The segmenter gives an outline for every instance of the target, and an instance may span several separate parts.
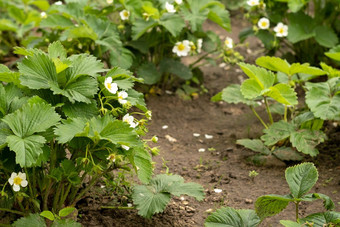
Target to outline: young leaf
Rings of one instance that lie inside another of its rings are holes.
[[[313,223],[313,227],[320,227],[329,226],[326,224],[339,224],[340,218],[340,214],[339,212],[329,211],[328,212],[320,213],[315,213],[307,216],[307,217],[300,219],[301,223],[307,223],[305,222],[312,223]],[[333,225],[328,225],[331,226]]]
[[[264,195],[266,196],[262,196],[258,197],[255,203],[255,210],[257,214],[261,219],[262,220],[267,217],[269,217],[275,215],[279,213],[286,208],[289,203],[289,202],[294,201],[290,196],[284,195],[286,196],[278,195]]]
[[[37,214],[30,214],[26,217],[23,217],[14,222],[13,225],[15,227],[26,227],[30,226],[39,227],[46,227],[45,221],[43,219],[40,215],[36,213]]]
[[[325,209],[329,210],[333,210],[335,207],[334,203],[329,196],[319,193],[311,193],[313,194],[308,194],[303,196],[301,199],[303,201],[314,201],[322,198]]]
[[[303,153],[308,154],[312,156],[316,156],[319,152],[318,151],[315,147],[320,143],[325,141],[324,140],[327,138],[326,134],[321,131],[317,130],[304,129],[297,131],[293,132],[290,136],[290,143],[291,141],[293,147],[297,148],[297,150]]]
[[[264,129],[263,132],[265,133],[261,138],[267,146],[271,146],[284,139],[288,138],[295,130],[294,125],[291,125],[293,124],[281,120],[281,121],[276,122],[269,127],[268,129]]]
[[[60,41],[56,41],[58,42],[54,42],[48,46],[48,54],[51,59],[60,58],[62,61],[66,59],[67,57],[67,52],[65,48],[62,45]]]
[[[217,227],[221,226],[230,227],[256,227],[261,221],[259,217],[256,214],[254,210],[236,210],[232,208],[228,207],[224,207],[209,215],[205,221],[205,227]]]
[[[42,212],[41,211],[40,216],[41,216],[46,218],[52,221],[55,219],[54,214],[50,211],[46,210]]]
[[[289,186],[291,193],[294,197],[295,198],[300,198],[312,188],[317,181],[318,177],[318,172],[316,168],[313,163],[304,163],[297,165],[286,169],[285,174],[286,180]]]
[[[301,227],[301,224],[298,223],[293,221],[287,220],[280,220],[280,224],[281,224],[286,227]]]
[[[178,196],[182,194],[186,194],[190,196],[194,196],[197,200],[202,200],[204,197],[203,187],[197,184],[191,183],[184,183],[184,179],[177,175],[171,175],[171,176],[163,174],[164,175],[158,175],[152,179],[148,185],[143,185],[135,186],[133,192],[132,196],[134,203],[139,211],[138,214],[149,219],[153,214],[158,213],[163,211],[170,200],[172,194]]]
[[[62,209],[59,211],[59,216],[61,217],[65,217],[72,213],[75,209],[76,211],[76,208],[74,207],[66,207]]]
[[[276,71],[278,71],[282,72],[288,75],[290,75],[289,69],[290,67],[289,63],[287,61],[277,57],[263,56],[256,59],[256,64],[270,70],[278,72]]]
[[[236,84],[233,84],[223,89],[221,95],[221,99],[226,102],[229,103],[235,103],[233,104],[243,103],[247,105],[256,105],[256,103],[255,101],[246,99],[246,98],[242,95],[240,85]]]
[[[336,94],[334,91],[336,88],[336,84],[339,78],[332,78],[326,82],[312,83],[305,83],[308,90],[306,94],[306,102],[308,106],[314,114],[315,116],[320,118],[324,120],[332,120],[338,118],[340,115],[340,93]]]
[[[280,103],[287,105],[294,105],[298,104],[297,95],[293,88],[286,84],[276,84],[276,85],[269,88],[269,91],[264,94],[272,98]]]
[[[248,139],[240,139],[239,141],[238,139],[236,143],[241,145],[252,150],[256,152],[258,152],[265,155],[269,155],[271,153],[269,149],[265,146],[261,140],[257,139],[252,139],[254,140]]]

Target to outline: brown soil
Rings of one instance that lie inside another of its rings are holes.
[[[269,160],[265,166],[259,167],[247,162],[246,158],[254,153],[234,144],[237,139],[246,138],[258,138],[261,134],[262,126],[248,108],[243,105],[234,105],[223,103],[211,103],[210,98],[228,85],[239,82],[238,76],[243,75],[237,67],[231,67],[227,69],[212,66],[203,68],[205,75],[205,87],[210,91],[206,94],[200,95],[197,99],[190,101],[184,101],[174,95],[163,95],[155,97],[149,97],[147,101],[148,107],[153,113],[152,121],[149,127],[149,138],[156,134],[159,139],[160,155],[154,158],[157,163],[155,173],[162,173],[166,171],[163,164],[167,166],[171,173],[183,176],[186,180],[202,184],[205,189],[206,195],[204,201],[198,202],[186,196],[182,198],[174,198],[164,213],[155,215],[150,221],[139,216],[136,210],[100,210],[90,204],[87,208],[80,209],[82,223],[86,226],[109,226],[158,227],[174,226],[183,227],[203,226],[209,209],[215,210],[223,206],[228,206],[236,208],[253,209],[257,197],[267,194],[289,194],[289,189],[283,173],[288,165],[277,160]],[[309,159],[317,165],[319,173],[319,179],[312,191],[326,194],[332,198],[336,205],[336,210],[339,211],[340,191],[339,146],[340,142],[339,128],[333,128],[329,124],[330,136],[330,141],[319,147],[322,152],[316,159]],[[260,226],[280,226],[279,220],[295,218],[295,207],[291,203],[285,211],[278,215],[268,219]],[[302,203],[300,207],[300,215],[304,216],[311,213],[324,211],[321,201],[310,203]],[[251,51],[242,50],[247,62],[252,62],[259,54],[255,51],[260,49],[258,41],[251,40],[250,47]],[[233,20],[233,34],[228,34],[236,40],[241,25],[239,20]],[[256,170],[259,174],[253,182],[248,175],[250,170]],[[224,36],[227,34],[207,23],[207,29],[211,28]],[[167,139],[168,135],[175,138],[177,142],[171,142]],[[213,135],[213,139],[205,139],[205,134]],[[221,193],[214,192],[215,188],[222,189]],[[194,137],[192,133],[199,133],[200,137]],[[162,129],[162,125],[168,125],[168,129]],[[205,148],[205,152],[197,152],[201,148]]]

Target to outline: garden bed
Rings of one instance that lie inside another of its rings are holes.
[[[266,194],[284,194],[290,192],[285,180],[284,171],[287,166],[296,163],[286,163],[276,160],[269,160],[265,166],[259,167],[246,161],[247,157],[255,153],[236,145],[236,140],[244,138],[258,138],[261,134],[263,127],[247,106],[222,103],[211,103],[210,98],[228,85],[234,83],[239,83],[239,77],[244,75],[237,66],[224,68],[208,66],[203,68],[205,75],[205,86],[209,92],[191,101],[185,101],[173,94],[165,94],[148,97],[147,106],[152,112],[152,121],[149,127],[149,137],[156,134],[159,138],[158,145],[162,153],[153,160],[157,163],[155,173],[165,173],[168,167],[169,172],[183,176],[185,180],[202,184],[206,194],[204,201],[198,202],[186,196],[173,199],[164,213],[155,215],[152,219],[148,220],[138,216],[136,210],[100,209],[99,200],[80,208],[81,220],[84,226],[203,226],[209,211],[225,206],[240,208],[253,209],[257,197]],[[335,211],[339,211],[340,194],[339,187],[340,182],[339,149],[340,140],[339,135],[339,128],[329,124],[327,128],[329,133],[329,140],[319,147],[321,154],[314,159],[309,159],[315,163],[319,172],[319,179],[312,191],[323,193],[330,196],[336,205]],[[286,219],[291,219],[295,217],[294,208],[291,203],[287,210],[271,218],[266,219],[260,226],[279,226],[279,220]],[[247,62],[252,62],[258,55],[261,48],[256,40],[251,40],[249,50],[242,50]],[[323,211],[322,202],[318,201],[307,206],[301,202],[300,216],[314,212]],[[241,27],[242,20],[233,17],[233,32],[230,36],[235,39]],[[259,174],[253,181],[248,175],[251,170],[256,170]],[[221,193],[216,193],[213,189],[222,189]],[[210,139],[206,139],[205,134],[214,136]],[[205,28],[217,30],[208,24]],[[199,152],[200,148],[205,148],[205,152]],[[227,35],[218,30],[219,35]],[[194,133],[201,134],[195,138]],[[168,128],[164,129],[165,124]]]

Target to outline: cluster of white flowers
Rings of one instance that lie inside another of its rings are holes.
[[[107,77],[104,82],[104,84],[106,88],[110,93],[115,94],[116,94],[118,90],[118,86],[117,84],[112,82],[112,77]],[[127,99],[128,95],[126,91],[122,91],[118,92],[118,102],[121,104],[126,104],[127,102],[126,97]]]
[[[201,53],[202,49],[203,41],[203,39],[198,39],[197,41],[197,45],[195,45],[195,43],[191,41],[185,40],[176,43],[172,50],[174,52],[172,53],[178,54],[176,55],[180,57],[183,56],[187,56],[190,51],[197,51],[197,53]]]
[[[125,9],[123,10],[119,13],[121,20],[126,21],[124,20],[128,20],[130,16],[130,12],[127,10]]]
[[[123,119],[123,122],[125,122],[130,125],[131,128],[136,128],[138,126],[138,122],[134,122],[134,117],[128,114],[127,114],[123,117],[122,121]]]
[[[26,174],[24,173],[19,172],[18,174],[14,172],[13,172],[8,180],[9,184],[13,186],[13,190],[17,192],[20,190],[20,186],[22,187],[26,187],[28,185],[28,181],[26,179]]]

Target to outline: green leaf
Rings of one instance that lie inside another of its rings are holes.
[[[110,64],[113,66],[117,66],[128,69],[129,68],[130,68],[133,62],[133,53],[129,50],[125,48],[120,48],[115,51],[111,51],[110,56]]]
[[[286,84],[277,84],[274,86],[269,88],[269,91],[264,94],[266,95],[281,103],[285,105],[296,105],[298,104],[298,100],[297,95],[293,88]]]
[[[56,14],[51,14],[46,18],[41,21],[40,25],[42,28],[46,28],[63,29],[61,30],[66,29],[74,26],[73,22],[68,18],[64,16]]]
[[[54,131],[55,135],[57,136],[57,140],[61,143],[63,144],[68,142],[72,140],[76,135],[81,134],[84,130],[86,122],[86,120],[82,118],[69,118],[66,120],[62,120],[62,124],[57,125],[57,126]]]
[[[179,61],[174,59],[164,58],[161,62],[159,66],[160,72],[163,74],[165,72],[169,73],[174,74],[182,79],[187,80],[191,79],[193,75],[189,67],[188,67]]]
[[[94,41],[96,41],[98,38],[98,36],[92,28],[86,25],[82,25],[78,27],[68,28],[70,29],[65,30],[64,35],[65,36],[68,38],[74,39],[83,38],[88,38]]]
[[[255,80],[257,79],[248,79],[244,81],[241,86],[241,92],[243,97],[247,99],[254,99],[262,95],[263,91],[263,87]],[[269,90],[265,90],[265,92],[267,91]]]
[[[179,15],[173,14],[164,14],[160,19],[159,24],[163,26],[165,28],[170,32],[172,36],[176,37],[180,34],[182,30],[185,26],[185,22]]]
[[[141,182],[146,184],[149,183],[153,172],[152,162],[151,157],[147,150],[138,148],[134,150],[136,151],[136,153],[134,157],[134,161],[137,171],[138,178],[139,178]]]
[[[52,227],[82,227],[81,223],[79,223],[71,219],[56,219],[51,226]]]
[[[33,55],[23,59],[22,63],[18,63],[18,68],[20,73],[22,74],[20,78],[21,84],[28,87],[32,89],[48,89],[50,86],[50,84],[57,84],[57,77],[56,68],[52,60],[44,53],[38,52]]]
[[[261,40],[264,45],[266,49],[270,50],[274,48],[275,48],[275,42],[276,38],[272,33],[267,30],[259,30],[259,31],[255,33],[255,36]],[[252,30],[252,27],[251,28]]]
[[[273,155],[279,159],[285,161],[299,161],[303,160],[303,157],[295,150],[290,147],[281,147],[273,151]]]
[[[71,66],[72,70],[70,71],[70,75],[69,76],[68,74],[69,80],[74,80],[78,77],[82,75],[88,75],[95,78],[99,75],[99,73],[107,71],[104,68],[104,64],[94,56],[86,54],[79,54],[77,55],[73,55],[68,58],[71,62],[70,68]]]
[[[313,163],[303,163],[286,169],[285,174],[286,180],[289,186],[291,193],[294,197],[295,198],[300,198],[306,193],[314,186],[317,181],[318,177],[318,172],[316,168]]]
[[[72,212],[76,210],[76,208],[74,207],[66,207],[62,209],[59,211],[59,216],[61,217],[65,217],[72,213]]]
[[[269,217],[275,215],[279,213],[286,208],[289,203],[289,202],[293,201],[293,199],[286,195],[287,196],[277,195],[264,195],[266,196],[262,196],[258,197],[255,203],[255,210],[257,214],[261,219],[262,220],[267,217]]]
[[[301,223],[307,223],[305,222],[313,223],[313,227],[323,227],[328,225],[326,224],[338,224],[340,219],[340,214],[339,212],[329,211],[328,212],[320,213],[315,213],[307,216],[307,217],[300,219]]]
[[[290,75],[293,75],[297,73],[301,73],[308,74],[313,76],[317,76],[324,75],[325,73],[324,71],[318,68],[309,66],[309,64],[307,63],[302,64],[298,63],[293,63],[290,67]]]
[[[150,62],[143,64],[139,67],[138,66],[137,75],[140,77],[144,79],[144,83],[150,85],[155,84],[160,81],[162,74],[159,72],[154,64]]]
[[[281,224],[286,227],[301,227],[301,224],[298,223],[293,221],[287,220],[280,220],[280,224]]]
[[[294,147],[299,151],[303,153],[308,154],[312,156],[315,156],[320,153],[318,151],[315,147],[322,142],[327,138],[326,134],[321,131],[317,130],[304,129],[292,133],[290,137],[290,142],[291,142],[293,147]]]
[[[42,212],[41,211],[40,216],[41,216],[46,218],[52,221],[55,219],[54,214],[50,211],[46,210]]]
[[[207,16],[208,16],[208,19],[214,22],[226,30],[229,31],[231,30],[230,18],[229,13],[224,7],[220,7],[220,5],[214,5],[211,7],[209,7],[209,11],[210,10]]]
[[[256,227],[261,221],[259,217],[256,214],[254,210],[236,210],[232,208],[228,207],[224,207],[209,215],[205,221],[205,227]]]
[[[132,39],[135,40],[139,39],[142,35],[150,29],[158,25],[158,23],[152,19],[146,21],[143,19],[138,19],[133,23],[132,30]]]
[[[51,59],[60,58],[61,60],[65,60],[67,57],[67,52],[65,48],[62,45],[60,41],[56,41],[58,42],[54,42],[48,46],[48,54]]]
[[[263,131],[265,134],[260,138],[264,141],[265,145],[270,146],[274,145],[278,142],[287,138],[291,135],[291,133],[295,132],[294,124],[293,126],[292,124],[281,120],[281,121],[276,122],[269,127],[268,129],[264,129]]]
[[[289,14],[288,19],[289,19],[288,34],[288,40],[294,44],[303,40],[305,40],[311,38],[315,36],[314,28],[316,27],[315,22],[313,18],[301,12],[294,14]]]
[[[290,10],[294,13],[295,13],[299,11],[300,11],[301,7],[302,9],[303,7],[309,0],[305,1],[307,0],[289,0],[288,2],[288,6]]]
[[[312,83],[305,83],[308,90],[306,94],[306,102],[308,106],[315,116],[320,118],[324,120],[332,120],[338,118],[340,115],[340,94],[333,93],[336,88],[336,84],[339,78],[332,78],[326,82]]]
[[[20,85],[20,81],[19,79],[20,73],[16,72],[11,72],[8,68],[7,66],[0,64],[0,81],[8,83],[12,83],[16,85]]]
[[[221,100],[222,100],[228,103],[235,103],[233,104],[243,103],[247,105],[256,105],[256,102],[245,98],[244,97],[241,92],[241,88],[240,85],[236,84],[232,84],[222,90],[221,96]]]
[[[210,10],[206,9],[201,11],[195,7],[192,6],[196,3],[196,2],[189,6],[191,10],[190,10],[186,8],[182,8],[181,10],[185,20],[188,21],[191,27],[191,30],[194,32],[199,31],[202,29],[202,25],[207,18],[209,11]]]
[[[14,222],[13,225],[15,227],[26,227],[30,226],[39,227],[46,227],[45,221],[43,219],[40,215],[36,213],[37,214],[30,214],[26,217],[23,217]]]
[[[313,194],[308,194],[303,196],[301,199],[303,201],[314,201],[322,198],[325,209],[329,210],[333,210],[335,207],[334,203],[329,196],[319,193],[311,193]]]
[[[340,77],[340,71],[322,62],[321,61],[320,65],[326,74],[327,74],[328,78]]]
[[[290,75],[289,68],[290,70],[290,66],[288,62],[287,61],[277,57],[263,56],[256,59],[256,64],[270,70],[278,72],[276,71],[278,71],[282,72],[288,75]]]
[[[315,39],[320,45],[325,47],[330,48],[334,47],[339,42],[337,34],[336,34],[332,28],[324,26],[319,26],[315,28]]]
[[[256,152],[258,152],[265,155],[269,155],[271,153],[269,149],[265,146],[261,140],[257,139],[240,139],[236,141],[236,143],[243,146]]]
[[[11,31],[16,32],[18,28],[16,24],[14,24],[11,20],[5,19],[0,19],[0,31]]]
[[[143,185],[135,186],[133,192],[132,196],[134,203],[139,211],[138,214],[149,219],[153,214],[158,213],[163,211],[170,200],[172,194],[178,196],[182,194],[186,194],[190,196],[194,196],[197,200],[202,200],[204,197],[203,187],[197,184],[191,183],[184,183],[184,179],[177,175],[169,175],[161,174],[163,175],[158,175],[152,179],[148,185]]]

